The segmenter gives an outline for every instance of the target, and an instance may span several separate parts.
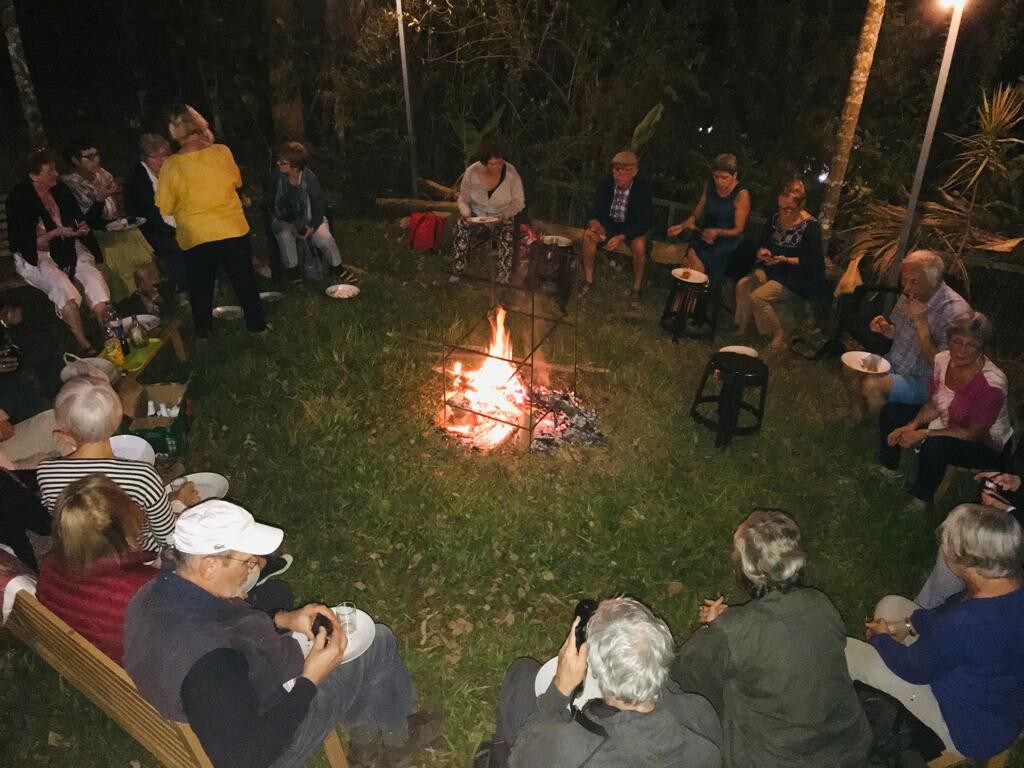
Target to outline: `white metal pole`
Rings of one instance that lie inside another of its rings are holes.
[[[896,252],[897,263],[901,263],[908,247],[921,189],[940,109],[943,99],[949,71],[964,7],[964,0],[956,0],[935,90],[925,133],[918,161],[907,209]]]
[[[411,193],[414,198],[419,194],[418,187],[418,167],[416,149],[416,140],[411,102],[405,40],[404,29],[404,18],[402,0],[396,0],[396,9],[401,63],[407,128],[407,139],[409,146],[411,178]]]

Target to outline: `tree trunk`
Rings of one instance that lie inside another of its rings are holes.
[[[357,46],[362,24],[366,17],[367,9],[365,0],[324,0],[324,31],[321,75],[323,86],[321,93],[323,122],[325,135],[339,150],[343,147],[348,116],[343,65],[348,52]]]
[[[270,46],[268,57],[272,120],[276,137],[280,141],[303,141],[305,137],[303,107],[298,78],[292,57],[292,36],[289,26],[296,15],[294,0],[265,0],[265,11],[268,27]]]
[[[21,39],[20,30],[16,16],[13,0],[0,0],[0,12],[15,81],[17,86],[23,111],[33,146],[40,147],[48,144],[30,72]]]
[[[835,216],[851,153],[864,95],[871,70],[885,7],[885,0],[869,0],[865,16],[837,137],[835,150],[829,173],[824,201],[821,208],[819,218],[822,234],[823,251],[827,254]]]

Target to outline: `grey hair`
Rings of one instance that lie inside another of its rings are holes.
[[[785,590],[799,582],[806,559],[801,546],[801,535],[799,527],[794,520],[779,509],[754,509],[737,529],[734,541],[735,546],[734,557],[744,578],[755,596],[762,596],[772,590]]]
[[[160,149],[165,148],[169,150],[170,144],[166,138],[158,134],[150,133],[145,133],[140,136],[138,143],[138,149],[140,158],[145,159],[151,156]]]
[[[656,701],[667,681],[674,654],[674,645],[670,629],[644,605],[632,598],[616,597],[602,601],[588,623],[588,664],[603,696],[613,698],[630,705],[635,705]]]
[[[77,443],[95,443],[109,439],[120,426],[123,416],[123,410],[121,401],[108,382],[102,382],[86,377],[75,377],[67,382],[61,389],[55,400],[55,421],[57,426],[67,432]]]
[[[174,548],[168,548],[163,551],[169,554],[174,563],[176,572],[180,573],[184,571],[196,569],[203,558],[210,557],[215,557],[224,561],[230,560],[235,554],[235,550],[227,550],[213,554],[196,554],[183,552]]]
[[[712,168],[713,172],[724,172],[736,174],[738,170],[738,166],[736,156],[730,153],[723,153],[715,157],[712,163]]]
[[[969,337],[981,344],[983,349],[987,349],[994,336],[994,329],[987,316],[974,310],[970,310],[954,317],[946,331],[947,342],[955,336],[964,336]]]
[[[922,271],[932,285],[937,285],[941,282],[945,269],[945,265],[942,255],[932,250],[915,250],[904,257],[903,264],[913,266]]]
[[[1021,572],[1022,529],[1016,519],[1012,515],[981,504],[961,504],[953,509],[939,528],[941,552],[946,559],[964,567],[973,567],[981,577],[992,579],[1019,576]]]

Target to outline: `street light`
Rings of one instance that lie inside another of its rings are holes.
[[[908,246],[921,188],[930,152],[938,117],[946,86],[948,75],[966,0],[939,0],[941,6],[948,8],[952,7],[953,12],[937,83],[916,170],[906,214],[896,252],[897,263],[901,262]]]

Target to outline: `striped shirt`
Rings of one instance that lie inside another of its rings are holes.
[[[169,545],[174,526],[174,521],[165,487],[155,469],[144,462],[121,459],[84,459],[63,458],[43,461],[37,469],[37,479],[41,498],[44,505],[52,514],[59,494],[70,484],[88,475],[101,473],[118,485],[143,511],[144,517],[140,540],[143,549],[155,551]]]

